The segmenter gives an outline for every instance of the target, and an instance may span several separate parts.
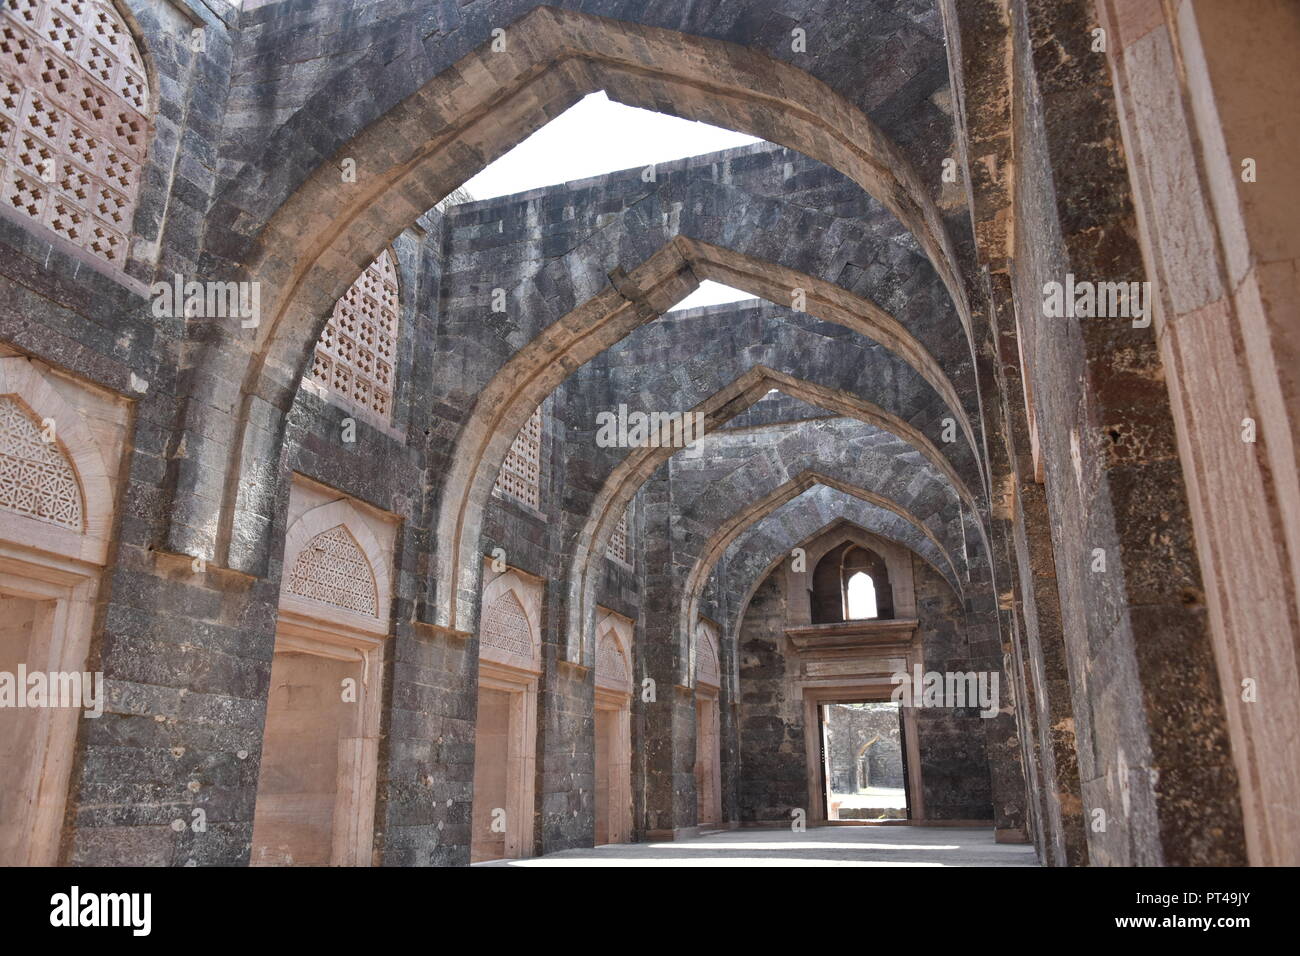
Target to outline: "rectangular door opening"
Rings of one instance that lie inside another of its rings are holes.
[[[822,703],[818,708],[820,726],[821,760],[826,817],[827,821],[856,821],[905,820],[910,818],[907,788],[906,744],[900,704],[893,702],[858,702]]]

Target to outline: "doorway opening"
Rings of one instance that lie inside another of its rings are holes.
[[[532,853],[533,779],[535,771],[534,746],[536,731],[536,678],[531,675],[516,674],[506,667],[496,668],[490,662],[480,661],[480,681],[475,737],[474,794],[472,815],[471,862],[522,858]]]
[[[594,839],[596,845],[629,842],[632,836],[631,735],[631,695],[632,679],[627,650],[631,648],[634,630],[632,621],[604,611],[605,617],[599,622],[595,668],[595,793],[596,813]]]
[[[26,865],[29,861],[29,840],[34,812],[34,798],[39,789],[41,772],[44,765],[44,736],[42,731],[48,712],[38,707],[6,707],[0,708],[0,770],[4,781],[0,788],[0,866]],[[49,645],[54,636],[55,603],[0,592],[0,612],[5,617],[0,629],[0,673],[17,674],[29,661],[32,671],[43,669],[49,656]]]
[[[827,821],[909,820],[907,749],[901,707],[897,702],[855,701],[823,703],[818,707],[821,748],[822,792]]]
[[[697,822],[700,827],[716,827],[722,824],[721,795],[720,727],[719,701],[716,688],[701,685],[697,687],[696,702],[697,738],[696,760],[694,768],[697,794]]]

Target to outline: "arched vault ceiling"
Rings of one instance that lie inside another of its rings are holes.
[[[723,282],[791,307],[795,289],[803,287],[810,312],[829,313],[831,306],[799,283],[805,275],[854,297],[868,310],[893,319],[910,334],[948,380],[972,421],[979,415],[975,385],[958,318],[939,277],[895,218],[873,201],[854,207],[852,217],[821,213],[796,200],[755,192],[765,179],[758,169],[735,175],[755,190],[698,178],[702,171],[688,168],[644,184],[637,172],[567,194],[562,189],[531,200],[508,197],[451,209],[447,219],[446,316],[441,322],[450,352],[462,337],[476,336],[475,343],[507,360],[510,353],[608,286],[610,271],[620,267],[630,271],[677,237],[695,241],[689,245],[720,252],[698,255],[689,264],[696,277]],[[473,396],[483,386],[481,362],[448,369],[445,387],[451,395]],[[483,317],[488,289],[506,292],[506,306],[485,329]],[[772,151],[769,164],[781,166],[789,150]],[[850,195],[863,195],[858,187],[848,183]]]
[[[596,464],[588,470],[601,475],[609,470],[601,462],[620,459],[627,450],[596,446],[597,415],[625,403],[633,411],[683,411],[698,405],[756,367],[772,370],[774,388],[781,388],[780,376],[798,380],[808,389],[834,390],[843,402],[858,403],[865,412],[869,406],[912,427],[971,492],[979,488],[981,479],[975,453],[954,427],[949,441],[944,441],[945,421],[952,418],[945,404],[917,372],[888,349],[860,335],[845,335],[843,327],[782,308],[763,303],[670,313],[638,329],[582,367],[565,383],[567,436],[572,452]]]
[[[938,548],[983,562],[987,550],[977,546],[983,532],[968,507],[961,506],[957,492],[942,472],[895,435],[852,419],[824,419],[771,427],[761,432],[761,442],[748,430],[713,431],[692,454],[677,453],[670,461],[673,479],[673,562],[670,570],[675,588],[694,595],[701,591],[711,567],[732,540],[749,522],[817,483],[850,490],[879,505],[901,509]],[[581,634],[589,642],[596,576],[589,569],[591,554],[601,553],[609,533],[635,487],[608,496],[602,493],[576,546],[570,594],[579,599],[571,607],[571,641]]]
[[[210,272],[255,282],[262,291],[261,320],[246,330],[217,325],[191,358],[203,371],[191,377],[176,444],[226,445],[227,474],[175,468],[176,482],[166,546],[254,573],[265,566],[275,483],[266,481],[266,460],[277,461],[287,412],[306,354],[332,304],[384,243],[472,174],[590,91],[602,88],[615,100],[738,129],[798,150],[844,172],[885,205],[916,238],[953,298],[972,356],[971,318],[955,249],[933,195],[933,177],[922,178],[901,150],[851,101],[808,72],[746,46],[549,7],[536,7],[504,25],[479,22],[462,35],[476,34],[481,45],[452,61],[456,45],[422,28],[402,34],[333,77],[269,138],[258,158],[246,163],[210,210],[204,260]],[[356,182],[343,182],[345,159],[356,162]],[[237,381],[241,390],[231,409],[230,388]],[[949,386],[949,405],[960,406]]]
[[[789,558],[792,550],[845,524],[903,545],[935,568],[959,596],[962,592],[960,570],[963,566],[963,555],[948,555],[904,516],[837,488],[816,484],[754,521],[729,545],[706,585],[700,604],[722,607],[725,619],[725,633],[732,634],[740,622],[757,587],[781,562]]]
[[[678,235],[630,273],[612,272],[613,285],[547,326],[535,338],[518,348],[477,396],[450,457],[439,512],[434,587],[440,623],[460,629],[467,626],[473,612],[462,606],[464,597],[472,604],[478,573],[475,553],[481,508],[514,434],[543,399],[570,373],[664,311],[695,287],[699,276],[722,264],[732,273],[759,277],[753,291],[779,296],[761,277],[781,272],[781,267]],[[788,270],[781,274],[781,288],[801,287],[808,292],[808,309],[884,345],[907,364],[943,402],[953,418],[950,437],[960,434],[970,448],[976,447],[972,429],[951,384],[926,350],[896,321],[871,304],[829,283]],[[941,468],[951,468],[934,447],[945,435],[925,436],[897,414],[888,420],[875,420],[926,449]],[[718,400],[701,412],[722,414],[726,402],[738,397],[743,389],[732,394],[715,393]],[[843,414],[872,414],[882,409],[862,407],[837,409]],[[815,401],[822,405],[834,395],[819,395]],[[473,347],[473,338],[466,336],[465,351]],[[611,495],[632,494],[625,486]],[[644,465],[635,466],[638,474],[649,474]],[[733,279],[732,283],[745,287],[747,281]],[[954,484],[965,486],[954,474]],[[983,491],[983,480],[973,492]]]

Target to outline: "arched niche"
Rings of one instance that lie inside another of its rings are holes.
[[[834,623],[858,619],[891,619],[894,615],[893,589],[887,563],[875,550],[852,541],[846,541],[824,554],[812,570],[810,600],[811,624]],[[865,597],[868,607],[856,608],[852,606],[857,597]],[[854,594],[855,582],[862,583],[865,595]]]
[[[0,731],[0,865],[51,865],[57,862],[79,720],[99,718],[108,704],[102,676],[86,671],[101,571],[108,560],[115,508],[115,491],[129,416],[128,403],[19,355],[0,358],[0,672],[11,676],[7,688],[1,686]],[[27,692],[13,677],[20,669],[46,675],[50,691],[57,685],[48,675],[58,674],[71,683],[40,706],[14,706],[13,694]]]
[[[286,611],[312,618],[324,618],[368,633],[388,633],[391,614],[392,592],[392,523],[377,520],[347,498],[338,499],[310,506],[293,520],[285,536],[280,606],[282,614]],[[291,495],[291,516],[296,498],[306,494],[307,482],[297,479]],[[302,572],[327,567],[334,571],[333,580],[328,583],[319,576]],[[359,597],[368,588],[374,597],[366,602],[346,599]],[[330,493],[322,488],[314,496]]]
[[[493,573],[489,561],[485,577],[486,583],[483,593],[479,648],[480,661],[531,673],[539,673],[541,662],[541,613],[542,589],[538,580],[511,568],[501,573]]]
[[[595,809],[595,844],[630,842],[632,834],[631,736],[631,698],[633,684],[631,654],[634,626],[633,621],[601,607],[598,614],[595,667],[594,733]]]
[[[697,799],[697,823],[700,827],[721,825],[722,821],[721,792],[721,756],[720,691],[723,673],[719,651],[719,628],[715,622],[701,617],[694,628],[697,648],[695,682],[696,720],[696,755],[694,767]]]
[[[382,700],[383,657],[391,622],[391,579],[396,520],[296,475],[291,489],[275,643],[263,735],[251,856],[254,865],[368,865],[372,862]]]
[[[475,730],[475,755],[471,841],[471,862],[530,856],[533,848],[533,804],[535,789],[538,685],[541,667],[541,616],[543,591],[541,580],[516,569],[494,570],[490,559],[485,559],[479,638],[479,673]]]
[[[871,553],[881,560],[890,591],[892,618],[901,619],[916,617],[916,605],[912,566],[912,552],[903,545],[850,524],[842,524],[805,546],[806,560],[804,570],[796,571],[790,562],[785,572],[790,576],[789,584],[788,625],[799,626],[816,623],[813,605],[817,570],[840,549],[854,548]],[[881,620],[890,619],[878,615]]]

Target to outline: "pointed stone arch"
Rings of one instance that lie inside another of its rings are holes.
[[[874,538],[898,545],[929,565],[947,582],[959,599],[965,597],[962,582],[950,556],[925,535],[915,516],[905,516],[842,489],[818,484],[749,524],[727,549],[729,557],[738,551],[756,560],[742,564],[729,561],[725,579],[717,583],[730,595],[727,633],[735,640],[734,628],[741,619],[761,582],[778,566],[791,557],[792,548],[804,549],[803,564],[811,568],[832,545],[816,545],[832,532],[842,531],[836,543],[858,539],[865,544]],[[798,513],[802,504],[807,515]]]
[[[502,368],[477,400],[474,412],[464,426],[444,492],[438,522],[434,593],[447,596],[437,602],[438,623],[466,631],[472,627],[472,611],[458,597],[475,592],[476,555],[483,508],[514,434],[532,408],[572,370],[572,364],[610,344],[585,339],[581,356],[554,358],[555,344],[538,350],[548,356],[544,366],[529,373],[527,351],[537,345],[537,339]],[[878,425],[909,442],[946,475],[972,514],[980,512],[974,494],[933,440],[897,416],[863,399],[841,394],[766,367],[757,367],[691,410],[704,414],[707,431],[735,415],[774,388],[831,410]],[[581,577],[590,577],[589,556],[603,553],[639,483],[674,452],[672,448],[640,448],[628,455],[606,482],[593,512],[599,518],[585,527],[574,562]],[[626,309],[627,302],[612,307],[638,325],[648,318]],[[589,320],[578,321],[573,328],[589,330]],[[674,246],[671,242],[657,257]],[[629,331],[620,328],[617,338]]]
[[[483,166],[585,94],[602,88],[618,101],[742,130],[788,146],[844,172],[882,202],[914,234],[947,287],[970,345],[970,314],[955,252],[936,204],[898,148],[859,110],[817,78],[769,56],[722,41],[539,6],[504,29],[504,44],[488,42],[454,64],[413,63],[405,78],[410,90],[390,90],[359,132],[355,116],[339,116],[337,141],[322,154],[318,134],[331,126],[312,113],[310,144],[287,152],[304,158],[288,175],[274,176],[252,163],[214,210],[208,240],[233,275],[269,291],[262,321],[251,336],[222,326],[202,353],[205,374],[187,401],[179,429],[224,445],[223,466],[202,478],[186,476],[177,487],[175,513],[196,516],[188,526],[174,520],[166,530],[167,547],[256,573],[264,560],[256,543],[268,509],[268,489],[242,478],[282,442],[285,410],[324,315],[383,243]],[[377,160],[353,188],[340,190],[338,162],[349,155]],[[198,392],[239,381],[240,397],[231,413]],[[290,139],[305,131],[292,123],[275,142],[277,169]],[[338,108],[323,91],[315,101],[327,116]],[[263,219],[268,185],[276,193],[272,215]]]
[[[281,588],[281,605],[314,617],[341,615],[351,624],[363,630],[387,632],[391,615],[392,590],[391,553],[379,541],[365,516],[349,499],[340,499],[310,508],[293,521],[286,533]]]
[[[595,661],[595,681],[597,687],[630,694],[632,684],[631,651],[631,622],[612,612],[603,611],[597,624],[597,639]]]
[[[4,440],[9,441],[8,452],[0,448],[0,458],[7,459],[0,487],[0,505],[13,529],[8,536],[66,556],[103,564],[106,558],[115,505],[107,467],[97,439],[86,424],[83,412],[71,404],[33,362],[21,357],[0,358],[0,398],[8,402],[8,421],[27,437],[13,430]],[[42,461],[28,460],[26,466],[15,442],[25,444],[29,451],[43,450]],[[67,520],[51,520],[57,514]],[[46,444],[45,434],[54,439]]]
[[[679,609],[679,626],[681,634],[691,637],[693,632],[686,623],[697,618],[701,597],[718,559],[745,529],[816,484],[834,488],[899,515],[919,530],[947,559],[956,578],[956,567],[952,554],[955,548],[940,541],[926,523],[904,506],[890,498],[840,479],[813,471],[804,471],[757,500],[738,510],[719,523],[701,549],[687,576]],[[690,674],[694,667],[693,651],[688,642],[683,642],[683,671]]]
[[[0,156],[10,168],[3,181],[3,206],[37,223],[64,244],[81,252],[96,268],[124,269],[127,260],[136,204],[142,181],[152,127],[151,103],[155,101],[150,65],[134,32],[113,0],[81,0],[71,3],[48,0],[16,0],[0,10],[7,56],[0,76]]]
[[[901,420],[861,400],[854,400],[770,369],[757,367],[695,409],[705,411],[707,433],[740,412],[775,387],[790,395],[872,425],[898,437],[917,449],[944,479],[986,554],[990,546],[975,496],[929,439]],[[636,448],[610,473],[594,501],[576,542],[569,570],[569,628],[566,652],[574,661],[591,652],[591,609],[594,605],[599,563],[594,559],[604,551],[619,515],[645,480],[678,449],[668,448]],[[772,508],[816,482],[835,485],[838,480],[809,470],[789,483],[787,496],[775,501]],[[690,644],[690,613],[683,611],[680,624],[685,646]],[[945,553],[956,549],[940,543],[919,520],[916,525]]]
[[[480,658],[532,672],[540,671],[541,663],[541,589],[539,583],[526,577],[514,569],[508,569],[489,581],[484,588],[480,629],[479,654]]]
[[[470,612],[458,606],[460,595],[475,593],[477,534],[482,508],[513,440],[535,409],[572,371],[637,328],[659,316],[706,279],[722,282],[775,302],[792,286],[808,289],[807,312],[859,332],[885,346],[913,368],[940,396],[973,451],[978,448],[969,419],[946,372],[901,323],[870,301],[823,280],[742,253],[679,236],[666,243],[631,274],[610,277],[617,282],[548,327],[506,362],[479,394],[470,417],[460,431],[439,513],[434,585],[436,624],[463,630],[472,630]],[[952,470],[933,442],[895,417],[862,400],[856,413],[878,416],[872,419],[912,441],[944,468]],[[712,405],[725,405],[721,392]],[[778,382],[782,375],[772,371],[769,377]]]

